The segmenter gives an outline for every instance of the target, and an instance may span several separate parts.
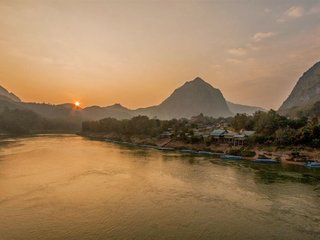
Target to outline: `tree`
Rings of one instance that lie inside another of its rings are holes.
[[[276,143],[282,145],[291,145],[295,144],[296,135],[296,131],[293,129],[286,127],[288,128],[281,128],[276,131],[275,134]]]

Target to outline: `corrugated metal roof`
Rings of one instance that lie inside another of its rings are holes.
[[[227,132],[223,129],[216,129],[212,131],[210,135],[216,136],[220,136],[224,134],[225,133]]]
[[[233,132],[232,132],[229,132],[222,134],[226,137],[232,137],[238,134]]]
[[[243,134],[238,134],[234,135],[234,138],[243,138],[247,137]]]

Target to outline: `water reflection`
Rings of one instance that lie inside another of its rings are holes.
[[[254,178],[256,182],[261,183],[267,184],[288,182],[294,182],[314,185],[316,190],[318,190],[318,186],[320,182],[320,170],[316,169],[308,169],[301,166],[293,165],[263,164],[259,164],[251,162],[245,161],[237,161],[223,160],[215,158],[211,156],[201,156],[183,153],[167,151],[159,152],[158,150],[135,147],[133,146],[117,145],[122,151],[123,153],[132,155],[147,159],[149,157],[155,154],[160,155],[163,161],[181,161],[182,163],[195,164],[200,164],[201,161],[209,161],[213,164],[223,166],[227,166],[231,167],[236,168],[240,171],[248,171],[254,174],[256,176]]]
[[[258,235],[260,239],[316,239],[320,232],[319,193],[313,189],[317,186],[313,181],[305,180],[307,174],[318,174],[301,168],[296,170],[286,166],[268,165],[259,165],[243,161],[225,161],[204,156],[197,156],[115,145],[108,143],[88,140],[77,136],[40,136],[33,138],[14,139],[10,144],[0,145],[0,228],[0,240],[69,239],[194,239],[256,239]]]

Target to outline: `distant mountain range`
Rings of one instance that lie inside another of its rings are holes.
[[[291,93],[281,106],[279,109],[279,113],[286,115],[293,116],[306,115],[304,116],[315,115],[320,115],[320,107],[319,109],[320,103],[320,62],[318,62],[302,75],[293,89]]]
[[[260,107],[244,105],[240,104],[237,104],[227,101],[227,105],[228,105],[230,111],[234,114],[240,113],[240,114],[244,113],[250,115],[251,115],[258,111],[266,111],[266,109]]]
[[[159,105],[145,108],[141,108],[133,110],[126,108],[119,104],[115,104],[111,106],[104,107],[96,106],[92,106],[84,108],[76,108],[74,105],[69,103],[57,105],[46,104],[42,103],[28,103],[22,101],[12,93],[1,87],[0,90],[0,110],[5,108],[14,109],[25,109],[30,110],[46,118],[57,119],[97,120],[108,117],[120,119],[129,119],[135,116],[141,115],[145,115],[151,118],[156,117],[160,119],[185,118],[190,118],[201,113],[207,116],[218,117],[226,117],[231,116],[237,113],[245,113],[250,114],[264,109],[258,107],[248,106],[227,102],[220,90],[213,87],[202,79],[198,77],[193,80],[188,82],[178,88],[166,99]]]
[[[76,120],[78,122],[85,120],[98,120],[104,118],[111,117],[119,119],[129,119],[135,116],[141,115],[145,115],[151,118],[167,119],[178,118],[190,118],[201,113],[207,116],[216,117],[225,117],[232,116],[238,113],[252,114],[257,111],[265,111],[263,108],[232,103],[226,100],[220,90],[213,87],[202,79],[198,77],[191,81],[188,81],[180,87],[173,91],[171,95],[158,105],[144,108],[140,108],[132,110],[117,104],[105,107],[96,106],[92,106],[84,108],[77,108],[70,103],[55,105],[40,103],[29,103],[21,101],[19,97],[0,86],[0,113],[6,108],[11,109],[30,110],[45,118],[52,119],[64,119],[70,121]],[[320,116],[320,62],[318,62],[301,76],[291,93],[278,110],[280,114],[294,117],[303,115],[306,116]]]

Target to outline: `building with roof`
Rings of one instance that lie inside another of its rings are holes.
[[[219,142],[223,141],[224,137],[224,134],[228,132],[224,129],[214,129],[210,134],[210,135],[212,138],[214,142]]]
[[[249,137],[255,134],[255,131],[253,131],[242,130],[241,129],[240,134],[247,136],[245,137]]]

